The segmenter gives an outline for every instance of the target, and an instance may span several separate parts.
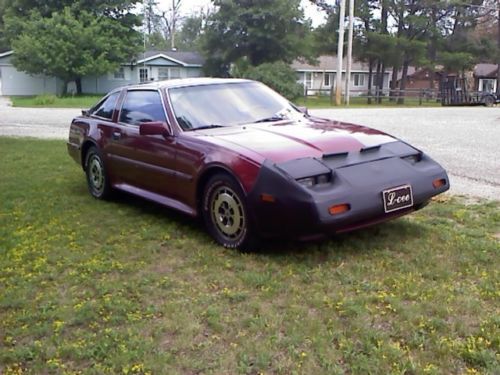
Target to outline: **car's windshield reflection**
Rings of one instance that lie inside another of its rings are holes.
[[[304,114],[299,111],[284,98],[260,83],[241,81],[243,82],[192,86],[173,88],[168,90],[174,113],[178,123],[184,130],[192,130],[226,126],[231,126],[263,122],[286,120],[297,120],[303,118]]]

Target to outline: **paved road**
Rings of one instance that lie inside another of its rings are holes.
[[[452,189],[452,193],[491,199],[500,199],[500,108],[466,107],[462,108],[417,108],[333,109],[313,110],[312,113],[318,116],[367,125],[387,132],[400,138],[427,152],[444,166],[450,176]],[[29,136],[43,138],[66,138],[70,120],[81,111],[74,109],[36,109],[7,107],[0,104],[0,135],[21,136]]]
[[[500,108],[470,107],[446,108],[397,108],[353,109],[330,109],[310,111],[315,115],[369,126],[387,132],[404,140],[428,153],[446,169],[450,177],[451,191],[456,194],[482,197],[490,199],[500,199]]]

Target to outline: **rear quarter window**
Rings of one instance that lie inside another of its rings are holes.
[[[119,92],[115,92],[104,99],[99,103],[95,106],[91,114],[95,116],[111,120],[113,117],[113,112],[116,106],[116,103],[119,96]]]

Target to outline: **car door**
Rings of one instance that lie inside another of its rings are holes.
[[[142,195],[148,192],[169,197],[174,196],[176,179],[175,166],[175,138],[170,135],[140,135],[140,122],[159,121],[165,123],[168,127],[162,95],[158,90],[136,89],[129,89],[126,93],[121,105],[114,142],[115,146],[115,158],[121,165],[119,173],[123,182],[143,191]]]
[[[118,113],[116,109],[121,92],[117,91],[111,93],[103,99],[95,106],[90,111],[90,116],[89,120],[95,124],[96,134],[91,134],[90,136],[97,140],[104,154],[107,171],[114,183],[117,178],[116,172],[117,167],[114,163],[114,159],[109,156],[116,151],[113,148],[113,135],[116,131],[116,121]]]

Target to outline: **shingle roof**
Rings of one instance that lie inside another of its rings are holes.
[[[480,77],[495,77],[497,72],[498,66],[497,64],[482,63],[478,64],[474,67],[474,75]]]
[[[337,57],[330,55],[322,55],[317,58],[318,64],[309,64],[306,60],[300,59],[294,61],[291,66],[295,70],[299,70],[332,71],[337,71]],[[358,61],[353,61],[352,66],[352,70],[359,71],[363,71],[368,70],[368,64]],[[343,71],[345,71],[346,67],[346,60],[344,60]]]
[[[173,51],[169,50],[163,51],[165,50],[149,50],[143,54],[139,54],[138,58],[139,60],[148,59],[155,56],[162,55],[169,57],[173,59],[181,62],[188,65],[198,65],[200,66],[204,64],[205,60],[199,53],[195,52]]]

